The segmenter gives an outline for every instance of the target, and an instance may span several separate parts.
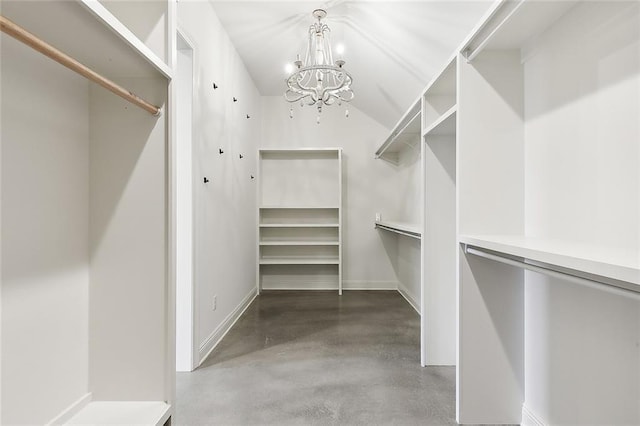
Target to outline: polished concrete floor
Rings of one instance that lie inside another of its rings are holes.
[[[345,291],[341,297],[335,292],[317,292],[275,291],[262,293],[254,302],[200,368],[193,373],[179,373],[177,379],[177,406],[174,424],[187,425],[434,425],[455,424],[455,370],[451,367],[420,367],[419,344],[419,316],[396,291]]]

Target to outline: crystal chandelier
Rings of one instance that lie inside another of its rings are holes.
[[[351,101],[354,97],[351,85],[353,80],[350,74],[343,68],[345,61],[339,58],[334,63],[330,40],[330,28],[321,21],[327,14],[326,10],[318,9],[311,14],[318,20],[310,26],[308,44],[304,62],[297,56],[292,73],[286,78],[287,88],[284,98],[289,102],[300,102],[301,106],[305,104],[310,105],[316,105],[320,114],[322,106]],[[290,117],[293,117],[293,109],[290,109]],[[348,118],[348,110],[344,113]]]

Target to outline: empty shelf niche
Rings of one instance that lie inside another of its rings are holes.
[[[339,258],[338,245],[320,245],[261,245],[260,250],[260,264],[281,264],[286,265],[299,264],[303,265],[322,264],[339,264]]]
[[[453,57],[444,69],[428,87],[423,99],[423,129],[427,130],[433,127],[440,119],[452,114],[455,110],[456,102],[456,61]]]
[[[284,226],[288,225],[299,226],[309,225],[312,226],[338,226],[339,222],[339,210],[337,207],[325,208],[308,208],[264,207],[260,209],[260,226]]]
[[[288,243],[293,245],[316,244],[339,244],[339,230],[338,226],[332,227],[260,227],[260,245],[275,245]]]
[[[259,277],[259,284],[262,289],[271,290],[334,290],[339,289],[339,265],[335,264],[328,265],[324,264],[304,265],[295,265],[268,264],[266,265],[261,265],[261,273]]]
[[[302,206],[317,207],[336,206],[340,204],[341,157],[339,149],[301,149],[297,150],[260,150],[260,205],[277,207],[286,206]]]

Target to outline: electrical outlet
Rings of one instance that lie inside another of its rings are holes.
[[[215,295],[213,296],[212,305],[212,309],[214,312],[217,308],[217,295]]]
[[[380,213],[376,213],[375,216],[375,220],[376,222],[380,222],[381,220],[381,215]]]

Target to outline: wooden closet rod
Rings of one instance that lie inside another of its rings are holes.
[[[97,73],[91,69],[47,43],[3,16],[0,14],[0,27],[1,31],[18,40],[86,78],[91,81],[96,83],[133,104],[147,111],[156,117],[162,113],[160,108],[148,102],[110,80]]]

